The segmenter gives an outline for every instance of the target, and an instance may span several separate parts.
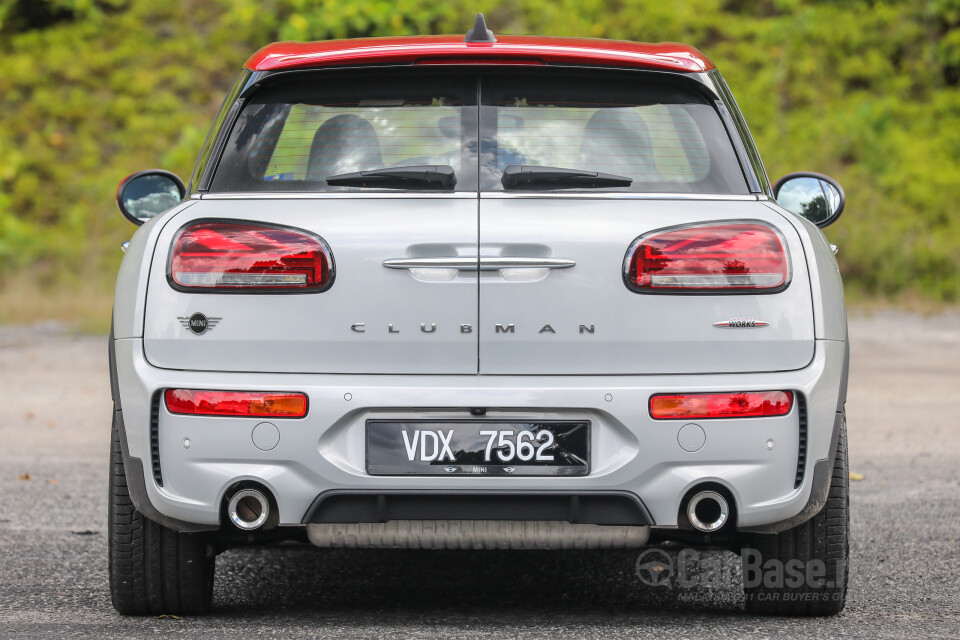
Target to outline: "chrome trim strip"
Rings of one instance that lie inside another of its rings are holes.
[[[200,194],[199,198],[205,200],[263,200],[286,199],[294,200],[299,199],[395,199],[399,198],[412,199],[477,199],[478,195],[476,191],[464,192],[441,193],[433,192],[372,192],[368,193],[350,192],[261,192],[239,193],[211,193]]]
[[[393,269],[410,269],[431,268],[454,269],[465,271],[494,271],[505,269],[528,268],[557,269],[570,268],[576,265],[575,260],[558,258],[510,257],[487,256],[458,256],[454,257],[418,258],[399,258],[383,260],[382,267]]]
[[[456,269],[466,271],[476,271],[478,267],[478,258],[475,256],[467,256],[463,257],[412,258],[400,258],[383,260],[382,264],[385,268],[396,269],[433,268]]]
[[[627,193],[623,192],[607,193],[565,193],[543,192],[535,193],[523,192],[457,192],[451,193],[421,192],[382,192],[368,193],[346,192],[252,192],[248,193],[193,193],[188,198],[192,200],[240,200],[301,199],[388,199],[396,198],[431,199],[511,199],[518,198],[547,199],[613,199],[636,200],[693,200],[716,201],[759,201],[770,200],[767,196],[760,194],[741,195],[727,194],[642,193]]]
[[[532,193],[526,192],[480,192],[480,199],[509,199],[520,198],[549,199],[613,199],[636,200],[694,200],[717,201],[759,201],[758,194],[741,195],[737,194],[698,194],[676,193],[631,193],[627,192],[601,193],[567,193],[545,192]]]

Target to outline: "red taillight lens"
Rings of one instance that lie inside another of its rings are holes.
[[[782,288],[787,282],[789,274],[786,252],[779,233],[764,224],[739,223],[681,228],[653,234],[637,239],[625,264],[626,280],[631,289],[640,292],[687,292],[694,293],[702,291],[773,290]]]
[[[272,417],[304,417],[307,412],[307,397],[300,393],[238,392],[203,390],[167,389],[164,394],[167,407],[171,413],[182,414],[220,416]]]
[[[785,415],[790,412],[793,401],[793,393],[789,391],[764,391],[762,392],[742,392],[691,394],[668,394],[652,396],[650,400],[650,415],[656,419],[684,419],[756,417]]]
[[[219,289],[319,291],[324,290],[332,284],[333,266],[329,250],[321,239],[305,232],[284,228],[235,222],[198,222],[183,228],[175,239],[170,264],[170,280],[178,287],[188,289]]]

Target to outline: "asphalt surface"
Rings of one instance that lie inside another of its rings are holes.
[[[0,329],[0,638],[118,638],[169,635],[189,637],[550,638],[683,638],[769,637],[960,638],[960,390],[960,313],[927,317],[888,312],[851,320],[852,368],[848,413],[851,470],[864,478],[852,483],[852,558],[847,609],[837,617],[822,619],[760,618],[744,613],[738,557],[728,552],[712,552],[702,557],[698,587],[643,585],[635,573],[638,553],[325,551],[306,547],[256,548],[230,551],[218,557],[214,614],[200,618],[123,618],[110,607],[107,583],[106,488],[110,409],[104,338],[70,338],[52,329]]]

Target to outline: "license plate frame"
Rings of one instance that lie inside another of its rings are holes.
[[[365,465],[367,473],[374,476],[575,477],[590,475],[590,446],[592,425],[590,420],[459,419],[367,419],[365,427]],[[414,434],[418,432],[446,432],[449,452],[441,454],[442,435],[435,435],[438,456],[429,460],[421,459],[426,445]],[[512,439],[514,456],[505,462],[498,451],[505,455],[510,451],[505,445],[496,446],[500,435],[493,436],[494,442],[490,449],[490,461],[485,460],[490,436],[479,431],[514,432]],[[530,441],[535,453],[533,459],[525,460],[518,458],[517,440],[523,430],[533,435],[522,440]],[[548,430],[553,436],[552,444],[539,451],[548,439],[537,435]],[[554,461],[536,459],[536,453],[554,456]],[[467,448],[463,448],[464,440],[472,444]],[[455,460],[448,460],[451,452]],[[414,450],[411,460],[411,444]]]

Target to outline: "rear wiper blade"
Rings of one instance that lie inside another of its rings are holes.
[[[332,186],[349,186],[375,188],[416,189],[452,189],[456,184],[456,176],[453,167],[446,165],[417,165],[413,166],[389,167],[380,169],[341,174],[327,177],[325,182]]]
[[[518,189],[544,187],[561,188],[598,188],[631,186],[632,178],[617,175],[574,169],[524,165],[510,165],[505,168],[501,181],[505,189]]]

